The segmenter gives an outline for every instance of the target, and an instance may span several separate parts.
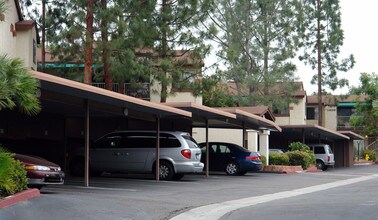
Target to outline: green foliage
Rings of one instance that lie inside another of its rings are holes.
[[[288,155],[284,153],[272,152],[270,152],[269,155],[269,161],[270,165],[289,165],[290,163]]]
[[[304,151],[300,151],[296,150],[297,151],[289,151],[285,153],[289,158],[289,164],[295,166],[302,166],[302,167],[304,170],[308,168],[310,164],[314,164],[315,162],[309,153],[308,153]]]
[[[309,151],[310,149],[307,145],[300,142],[294,142],[292,143],[288,146],[290,151]]]
[[[315,164],[316,160],[316,158],[314,154],[307,145],[300,142],[294,142],[289,145],[289,152],[285,153],[289,156],[290,165],[301,165],[303,169],[307,169],[308,168],[310,164]]]
[[[351,116],[350,121],[349,121],[352,126],[359,127],[363,128],[363,135],[372,136],[378,136],[378,108],[373,106],[373,101],[377,102],[378,98],[378,76],[374,73],[369,74],[367,73],[361,73],[360,79],[361,85],[352,89],[351,94],[362,95],[368,95],[364,101],[360,100],[356,100],[357,104],[356,106],[356,110],[355,114]]]
[[[368,155],[369,159],[367,160],[372,161],[376,161],[376,151],[374,150],[367,149],[363,149],[360,154],[361,158],[366,158],[366,155]]]
[[[301,42],[304,53],[298,58],[313,69],[318,69],[318,74],[314,75],[312,81],[313,84],[319,84],[322,86],[326,86],[332,90],[349,85],[346,78],[340,79],[336,76],[339,71],[345,72],[354,67],[355,62],[353,55],[349,55],[349,57],[339,60],[340,47],[343,45],[344,35],[341,26],[341,15],[339,3],[339,0],[304,0],[298,16],[298,26]],[[318,78],[320,72],[321,79]],[[319,47],[321,51],[317,51]]]
[[[262,155],[261,156],[261,160],[263,165],[266,165],[266,160],[267,162],[266,157],[267,156]]]
[[[295,77],[294,73],[296,69],[295,65],[290,60],[295,57],[296,49],[298,46],[298,37],[295,29],[297,8],[300,2],[296,0],[283,1],[277,0],[268,1],[252,0],[245,0],[233,1],[232,4],[227,0],[219,0],[215,11],[211,16],[213,23],[206,26],[212,34],[212,40],[218,44],[220,49],[218,50],[217,55],[222,62],[227,68],[224,72],[228,80],[235,83],[234,93],[236,105],[267,105],[277,109],[281,109],[288,106],[291,101],[292,94],[298,89],[294,85]]]
[[[9,59],[4,55],[0,57],[0,111],[6,109],[12,109],[17,107],[23,112],[30,115],[34,115],[38,113],[41,109],[39,100],[36,96],[39,84],[37,80],[29,74],[27,70],[20,59]]]
[[[0,173],[0,197],[4,197],[21,191],[27,189],[27,184],[26,171],[21,162],[14,159],[13,158],[11,153],[0,146],[0,168],[1,166]]]
[[[222,86],[222,81],[219,75],[209,75],[211,76],[203,77],[201,81],[202,87],[202,91],[203,105],[205,105],[211,107],[231,107],[236,105],[235,100],[234,100],[232,95],[231,95],[227,92],[225,90]]]

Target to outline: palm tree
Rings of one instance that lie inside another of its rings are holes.
[[[0,57],[0,111],[6,109],[12,109],[17,107],[24,113],[31,115],[36,115],[41,109],[39,100],[36,95],[39,85],[38,80],[34,78],[29,74],[27,69],[23,65],[22,61],[18,58],[14,59],[10,59],[5,55],[1,56]]]

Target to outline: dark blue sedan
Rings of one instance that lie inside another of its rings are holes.
[[[258,152],[251,152],[244,148],[235,144],[230,143],[218,142],[209,142],[209,171],[225,171],[227,175],[243,175],[251,171],[256,171],[261,170],[262,167],[261,156]],[[200,143],[199,145],[202,151],[201,162],[206,163],[206,143]]]

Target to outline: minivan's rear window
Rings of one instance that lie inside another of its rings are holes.
[[[182,136],[188,144],[190,148],[199,148],[197,143],[191,136],[187,135],[182,135]]]

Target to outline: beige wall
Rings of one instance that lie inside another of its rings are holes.
[[[209,130],[209,142],[211,141],[228,142],[237,144],[242,146],[242,139],[243,135],[242,134],[242,130],[238,129],[222,129],[212,128],[210,129]],[[199,143],[207,141],[206,140],[206,129],[204,128],[193,128],[192,131],[192,135],[195,140]]]
[[[15,4],[13,0],[6,0],[6,7],[7,9],[5,13],[5,19],[4,21],[0,21],[0,54],[7,54],[7,56],[12,58],[17,56],[16,55],[16,37],[13,37],[13,33],[10,30],[10,29],[12,25],[15,30],[15,24],[18,20],[18,17]]]
[[[36,60],[33,62],[33,40],[37,43],[36,36],[36,32],[35,28],[25,31],[20,31],[16,32],[16,24],[19,20],[15,4],[13,0],[6,0],[6,8],[5,17],[4,21],[0,21],[0,54],[6,54],[10,58],[15,58],[17,57],[23,60],[25,67],[36,70],[37,68]],[[15,37],[11,30],[11,26],[16,33]]]
[[[324,116],[323,123],[324,127],[333,130],[337,130],[337,107],[335,106],[325,106],[324,112]]]
[[[289,116],[275,116],[276,121],[275,122],[276,124],[281,125],[302,125],[306,124],[306,97],[298,99],[298,103],[290,103],[289,108]]]
[[[290,125],[302,125],[306,124],[306,97],[299,99],[297,104],[291,103],[290,106]]]
[[[37,67],[36,56],[33,56],[33,51],[34,43],[36,47],[36,43],[37,41],[36,38],[36,32],[34,27],[33,29],[26,31],[22,31],[17,32],[17,46],[16,44],[17,51],[16,55],[24,61],[24,65],[29,69],[37,70]]]

